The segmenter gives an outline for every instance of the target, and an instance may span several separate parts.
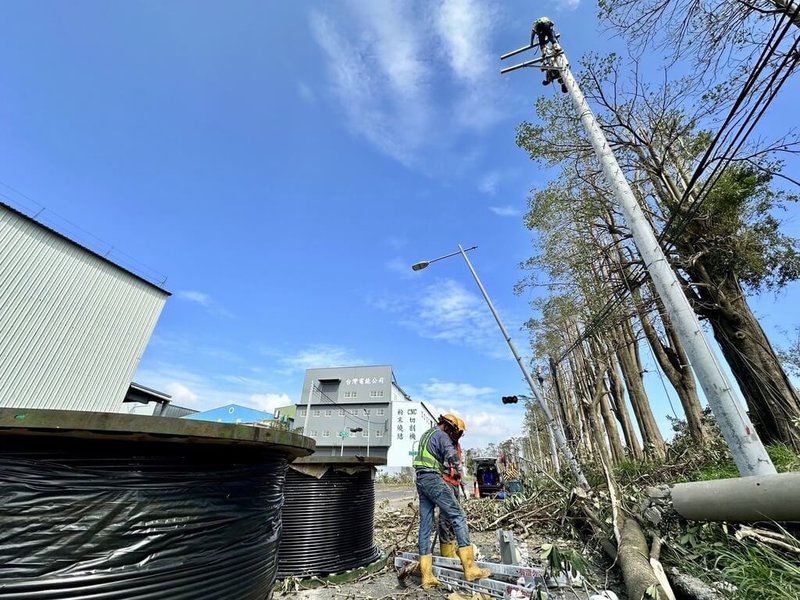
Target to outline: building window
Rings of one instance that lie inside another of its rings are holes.
[[[330,437],[330,431],[328,430],[324,430],[323,433],[322,437],[326,438],[329,437]]]
[[[345,412],[344,409],[339,409],[338,411],[338,415],[340,416],[344,416]]]
[[[373,390],[371,391],[370,392],[370,397],[383,397],[384,395],[384,391],[382,390]]]
[[[316,430],[311,430],[310,433],[310,437],[314,438],[318,436],[318,431]]]
[[[370,415],[370,409],[366,408],[364,410],[364,414],[368,416]]]
[[[298,409],[297,416],[300,417],[304,417],[306,413],[306,410],[304,409],[300,409],[299,411]]]
[[[376,433],[376,437],[383,437],[383,433],[385,433],[381,430],[378,430]]]
[[[318,409],[314,409],[312,412],[312,416],[315,417],[320,417],[321,411]]]
[[[367,430],[363,430],[365,431],[362,431],[362,437],[369,437],[369,432]]]
[[[377,409],[377,416],[384,416],[385,412],[383,408],[379,408],[381,409]]]
[[[357,391],[345,391],[344,394],[344,398],[356,398],[357,396]]]
[[[326,409],[325,412],[325,417],[329,417],[332,416],[332,410],[328,409]]]

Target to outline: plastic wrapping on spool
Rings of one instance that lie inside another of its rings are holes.
[[[287,462],[286,456],[237,448],[89,440],[58,440],[57,447],[42,437],[32,439],[4,438],[0,461],[0,597],[6,600],[157,600],[209,599],[262,600],[270,596],[275,579],[281,526],[282,491]]]
[[[317,576],[337,573],[369,564],[381,555],[374,543],[374,517],[375,499],[372,467],[350,468],[335,468],[331,467],[319,478],[299,472],[292,468],[288,470],[284,489],[283,532],[279,551],[278,578]]]

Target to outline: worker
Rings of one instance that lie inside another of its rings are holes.
[[[443,557],[456,558],[456,539],[453,525],[441,509],[439,509],[438,527],[438,531],[440,546],[440,555]],[[463,487],[461,468],[451,467],[442,475],[444,480],[448,485],[459,503]],[[463,420],[459,417],[452,415],[456,421],[458,430],[453,440],[455,447],[457,460],[459,464],[462,462],[462,450],[460,444],[460,439],[465,432],[466,426]]]
[[[475,563],[474,549],[470,541],[466,516],[460,504],[443,478],[445,472],[451,468],[460,468],[455,445],[458,439],[459,428],[457,418],[453,415],[447,414],[439,417],[437,425],[424,433],[420,439],[417,452],[412,463],[416,474],[416,485],[419,496],[420,508],[420,524],[418,544],[422,585],[425,589],[438,586],[439,582],[432,570],[431,536],[433,527],[434,510],[437,506],[452,524],[457,544],[456,554],[461,561],[466,580],[471,582],[487,577],[492,573],[487,569],[480,569]]]
[[[548,17],[544,16],[537,19],[533,24],[531,34],[531,41],[530,45],[533,46],[535,38],[538,38],[538,42],[543,56],[547,56],[546,48],[548,40],[554,47],[557,43],[556,36],[554,30],[554,24]]]
[[[560,84],[562,93],[567,93],[568,90],[562,77],[560,70],[556,69],[545,69],[545,78],[543,81],[543,85],[548,85],[554,81],[558,81]]]

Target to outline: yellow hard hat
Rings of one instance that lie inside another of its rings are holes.
[[[456,417],[458,423],[458,427],[462,434],[466,431],[466,425],[464,421],[464,420],[459,417]]]
[[[440,417],[439,421],[447,423],[457,430],[463,434],[465,430],[465,426],[464,421],[457,416],[453,414],[447,414]]]

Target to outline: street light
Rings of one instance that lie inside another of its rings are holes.
[[[412,270],[417,271],[422,270],[434,262],[459,254],[463,257],[473,277],[498,325],[528,384],[531,391],[541,407],[551,431],[564,455],[568,460],[573,473],[577,481],[583,488],[588,489],[589,485],[572,451],[567,444],[565,436],[555,421],[549,407],[537,388],[536,384],[525,366],[522,359],[483,285],[465,252],[477,248],[477,245],[465,250],[459,243],[459,251],[426,261],[422,261],[412,265]]]
[[[473,246],[463,250],[459,244],[460,250],[434,259],[419,262],[411,266],[412,270],[417,271],[427,268],[431,264],[438,261],[469,251],[473,250],[477,248],[477,246]]]
[[[362,432],[364,428],[358,427],[348,427],[344,429],[339,433],[341,440],[340,456],[343,456],[343,451],[345,438],[349,437],[351,433],[355,433]]]

